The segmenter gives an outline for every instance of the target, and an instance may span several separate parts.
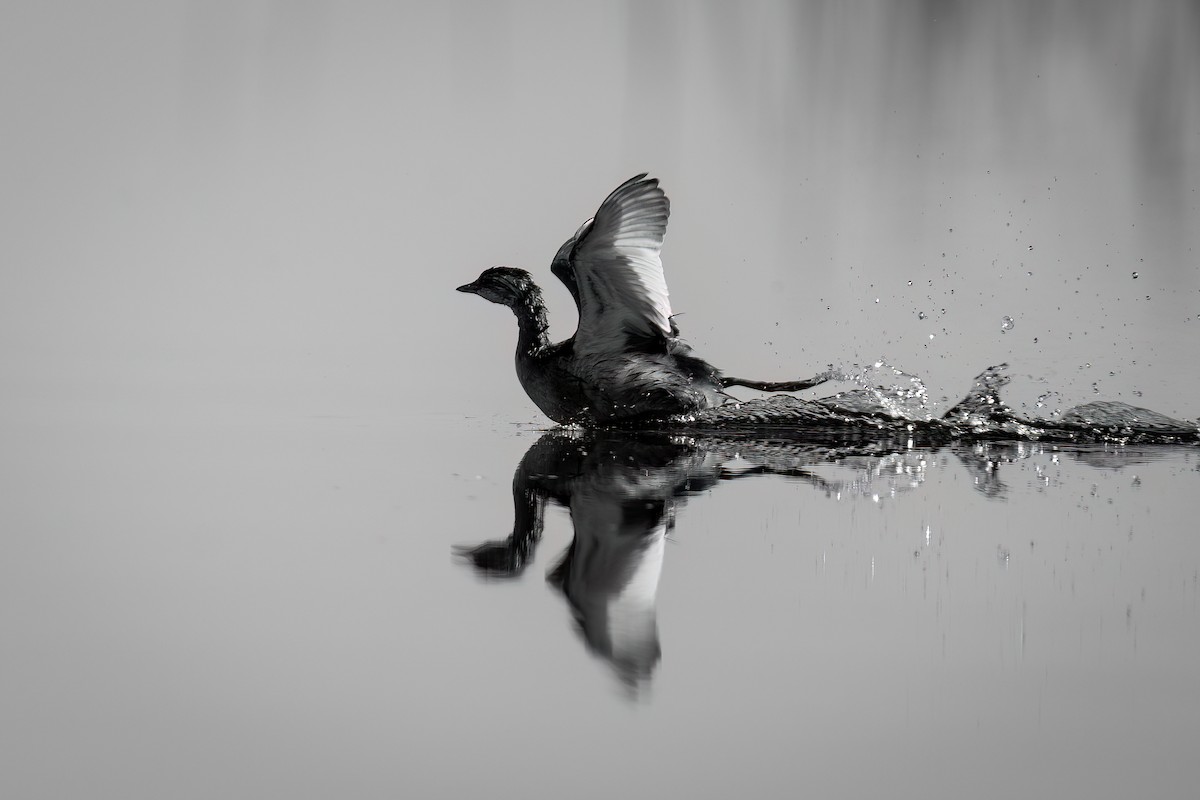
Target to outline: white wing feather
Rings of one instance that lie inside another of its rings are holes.
[[[604,202],[593,219],[581,229],[571,258],[579,288],[580,321],[574,344],[578,353],[624,352],[631,335],[647,337],[669,336],[671,331],[669,297],[660,256],[669,214],[669,201],[655,179],[640,175],[620,185]]]

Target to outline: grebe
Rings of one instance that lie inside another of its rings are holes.
[[[711,408],[731,399],[723,389],[735,385],[771,392],[802,390],[823,383],[824,377],[785,382],[763,382],[723,376],[719,370],[694,355],[681,339],[672,317],[660,254],[669,214],[669,201],[657,180],[643,173],[623,183],[556,253],[551,271],[566,284],[577,305],[579,320],[576,335],[560,343],[550,343],[543,294],[527,271],[503,266],[486,269],[474,282],[456,288],[511,308],[518,319],[519,333],[516,357],[517,375],[527,394],[546,415],[558,423],[621,423],[684,415]]]

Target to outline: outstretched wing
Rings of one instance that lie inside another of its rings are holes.
[[[671,311],[660,255],[669,215],[669,201],[656,180],[641,174],[625,182],[608,196],[593,219],[586,223],[562,249],[555,260],[553,270],[573,292],[579,309],[579,324],[575,339],[575,349],[578,354],[625,352],[633,342],[660,339],[672,336]]]

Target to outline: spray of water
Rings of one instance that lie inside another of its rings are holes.
[[[846,392],[840,392],[834,396],[843,406],[856,409],[870,405],[880,407],[895,418],[917,421],[928,421],[936,417],[930,402],[927,388],[921,378],[891,365],[884,358],[864,366],[855,364],[843,367],[831,365],[827,373],[829,379],[852,384],[859,388]]]

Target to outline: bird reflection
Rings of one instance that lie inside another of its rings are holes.
[[[609,664],[633,695],[648,682],[661,657],[655,606],[666,541],[679,511],[691,495],[711,489],[724,481],[763,475],[783,475],[831,494],[859,488],[871,478],[864,464],[845,480],[830,480],[813,473],[808,467],[830,461],[830,448],[800,443],[689,437],[659,433],[555,429],[543,435],[523,456],[513,479],[514,523],[512,534],[505,539],[456,548],[457,554],[484,576],[498,578],[519,576],[532,560],[543,531],[545,505],[548,499],[568,508],[574,529],[573,540],[547,579],[560,590],[573,610],[578,629],[589,650]],[[882,459],[877,455],[869,456],[873,470]],[[731,462],[745,464],[744,469],[728,466]]]
[[[1155,459],[1156,450],[1149,445],[1114,449],[1109,445],[996,438],[946,437],[946,430],[937,426],[833,426],[761,427],[757,430],[645,430],[557,428],[546,433],[524,454],[513,479],[514,525],[508,538],[455,548],[458,555],[484,577],[518,577],[532,561],[543,533],[545,506],[549,500],[568,508],[575,535],[547,580],[565,596],[587,648],[607,663],[633,695],[649,681],[661,657],[655,607],[667,538],[688,498],[730,480],[769,475],[784,476],[838,499],[858,497],[877,503],[921,487],[931,466],[958,462],[971,478],[971,489],[991,502],[1005,502],[1010,488],[1002,476],[1012,463],[1035,457],[1057,458],[1064,453],[1094,466],[1114,469]],[[976,389],[950,413],[973,428],[1010,412],[996,393],[1006,377],[995,367],[977,378]],[[1128,426],[1154,413],[1126,406],[1112,411],[1116,404],[1090,404],[1088,413],[1104,412],[1137,435],[1148,432]],[[1171,438],[1188,434],[1183,423],[1168,419]]]

